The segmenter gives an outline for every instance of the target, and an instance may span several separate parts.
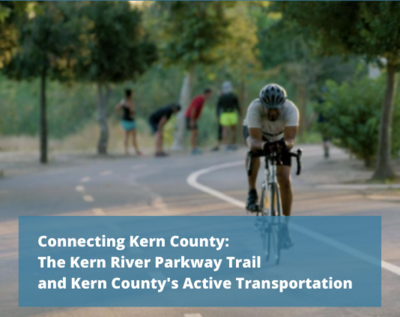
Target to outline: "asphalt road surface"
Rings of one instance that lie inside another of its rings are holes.
[[[353,215],[357,216],[372,215],[382,216],[382,259],[385,265],[382,271],[382,308],[376,308],[18,308],[18,216],[27,215],[121,216],[154,215],[245,215],[242,205],[245,199],[247,186],[243,160],[246,151],[210,153],[199,156],[174,156],[163,159],[149,157],[88,160],[35,173],[0,180],[0,317],[25,316],[50,316],[54,317],[81,316],[89,317],[162,316],[210,317],[263,316],[333,316],[400,316],[400,204],[395,200],[373,200],[366,198],[362,191],[356,189],[338,188],[334,189],[321,186],[311,181],[315,175],[315,168],[323,161],[319,147],[307,146],[303,160],[304,170],[301,177],[293,177],[295,195],[293,211],[294,215]],[[332,160],[345,157],[339,150],[333,150]]]

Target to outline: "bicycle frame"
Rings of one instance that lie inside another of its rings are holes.
[[[262,184],[261,200],[259,205],[260,209],[257,213],[256,222],[255,224],[256,230],[260,231],[265,253],[265,259],[268,261],[272,253],[274,256],[274,261],[276,265],[280,263],[281,243],[280,233],[282,222],[282,207],[277,176],[277,163],[280,159],[277,153],[272,153],[271,155],[260,155],[254,154],[259,157],[264,156],[265,158],[264,171],[264,180]],[[300,158],[302,154],[301,149],[298,149],[297,154],[289,152],[289,156],[297,158],[297,175],[299,175],[301,171],[301,163]],[[251,165],[252,152],[248,153],[250,159],[248,167],[249,176],[250,175],[252,164]],[[266,197],[269,199],[266,201]]]
[[[276,154],[265,158],[264,179],[262,189],[265,194],[264,198],[268,197],[269,206],[266,205],[271,216],[282,216],[282,207],[279,190],[279,185],[277,179],[277,170],[276,161],[277,159]],[[274,215],[271,213],[275,206],[271,206],[276,200],[276,210],[274,210]],[[265,208],[264,210],[260,210],[263,215],[267,215],[265,212]],[[271,189],[274,185],[277,190],[276,191]]]

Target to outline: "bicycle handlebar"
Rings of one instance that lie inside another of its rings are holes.
[[[292,152],[289,152],[289,154],[291,157],[295,157],[296,158],[297,166],[297,170],[296,175],[300,175],[301,173],[302,165],[301,163],[302,149],[298,149],[297,152],[297,154]]]
[[[252,165],[252,158],[261,157],[266,157],[268,158],[272,156],[261,151],[255,151],[257,152],[252,151],[249,151],[248,154],[249,159],[248,161],[248,165],[247,167],[249,176],[251,175]],[[296,153],[292,152],[288,152],[290,157],[296,157],[297,169],[296,175],[300,175],[301,173],[302,168],[301,159],[302,153],[302,149],[297,149]],[[274,158],[276,159],[276,155]]]

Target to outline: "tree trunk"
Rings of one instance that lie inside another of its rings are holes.
[[[394,63],[389,59],[387,63],[387,74],[385,95],[383,103],[380,124],[380,129],[378,147],[377,160],[373,179],[381,180],[397,178],[393,170],[390,162],[391,156],[391,130],[393,106],[396,84],[396,69]]]
[[[307,87],[306,83],[300,83],[302,82],[296,84],[296,105],[298,106],[300,115],[300,120],[299,125],[300,123],[299,130],[299,135],[302,136],[306,130],[307,124]]]
[[[46,66],[43,66],[41,74],[41,78],[40,101],[40,162],[45,165],[48,161],[47,128],[47,121],[46,98],[46,82],[47,70]]]
[[[245,75],[242,75],[240,80],[239,89],[239,95],[238,97],[240,105],[241,111],[243,114],[247,110],[247,106],[249,106],[245,104],[246,98],[246,79]]]
[[[97,153],[101,155],[107,155],[107,148],[109,136],[107,120],[107,108],[106,110],[108,95],[109,97],[109,89],[105,84],[98,83],[98,99],[97,103],[98,117],[98,121],[100,129],[100,134],[97,147]]]
[[[173,150],[180,150],[183,148],[185,137],[185,112],[191,101],[191,96],[193,87],[195,71],[194,65],[186,74],[184,78],[183,84],[181,89],[180,100],[180,104],[182,108],[178,116],[177,120],[176,131],[174,137],[174,141],[172,147]]]

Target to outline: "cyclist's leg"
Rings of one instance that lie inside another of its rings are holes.
[[[291,167],[286,165],[280,165],[282,166],[277,166],[277,177],[279,185],[281,197],[282,205],[282,209],[283,215],[288,216],[292,215],[291,214],[291,210],[293,198],[293,195],[291,183]],[[287,218],[288,222],[289,218]]]
[[[277,167],[277,175],[281,197],[282,209],[283,215],[286,216],[284,224],[281,228],[281,232],[283,240],[282,248],[287,249],[293,246],[293,242],[289,233],[289,222],[291,211],[293,196],[291,182],[291,175],[290,173],[291,167],[286,165],[282,165]]]
[[[260,165],[260,158],[252,158],[252,170],[250,176],[248,176],[248,182],[249,190],[253,189],[256,190],[256,184],[258,172]],[[246,172],[247,170],[248,163],[246,158],[246,160]]]
[[[252,158],[252,168],[251,173],[249,176],[247,171],[248,165],[248,161],[246,160],[250,159],[247,157],[245,162],[245,166],[246,172],[248,179],[248,185],[249,187],[247,201],[246,205],[246,209],[250,211],[257,211],[259,210],[258,201],[258,197],[256,187],[257,176],[260,165],[260,158]],[[243,127],[243,133],[244,141],[247,146],[249,146],[247,141],[249,136],[247,127]]]

